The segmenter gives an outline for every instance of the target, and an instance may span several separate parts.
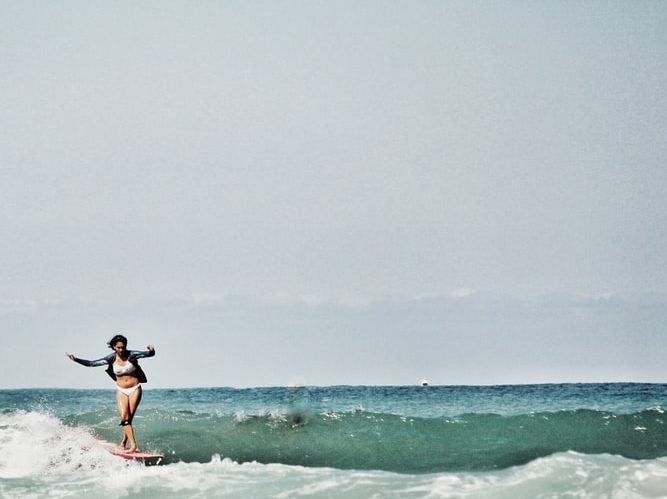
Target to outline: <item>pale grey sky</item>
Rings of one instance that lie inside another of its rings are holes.
[[[153,381],[160,386],[287,384],[293,380],[309,383],[413,383],[424,377],[443,383],[620,380],[664,381],[658,361],[665,352],[667,168],[667,4],[663,2],[431,2],[371,1],[201,2],[0,1],[0,334],[17,352],[35,352],[37,369],[27,372],[20,358],[0,367],[23,375],[2,377],[11,386],[107,386],[102,374],[81,372],[63,361],[61,351],[72,350],[82,357],[100,357],[110,335],[125,330],[135,348],[156,342],[160,356],[150,360]],[[192,369],[175,375],[171,366],[183,351],[192,359]],[[197,358],[219,358],[214,370]]]

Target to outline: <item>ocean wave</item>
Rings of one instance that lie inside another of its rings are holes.
[[[661,408],[652,409],[626,414],[586,409],[507,415],[469,413],[453,417],[413,417],[359,410],[317,413],[306,411],[265,411],[255,414],[244,412],[225,414],[159,409],[145,409],[135,418],[135,427],[141,445],[160,450],[166,454],[166,462],[208,462],[212,455],[220,455],[238,462],[253,462],[363,470],[381,470],[404,473],[424,473],[448,471],[481,471],[509,468],[561,452],[572,451],[587,454],[612,454],[634,459],[652,459],[667,456],[667,416]],[[119,438],[115,413],[111,409],[65,417],[65,423],[74,427],[85,426],[106,439],[114,441]]]
[[[146,467],[111,456],[97,445],[91,427],[66,425],[59,419],[46,413],[14,411],[0,414],[0,496],[9,498],[28,497],[205,497],[268,497],[285,498],[298,496],[355,498],[368,497],[482,497],[486,498],[587,497],[633,498],[664,497],[667,490],[667,458],[636,460],[606,453],[592,455],[573,451],[558,452],[507,468],[484,471],[449,471],[409,474],[376,470],[344,469],[333,467],[310,467],[280,463],[239,462],[215,453],[204,462],[176,460],[164,466]],[[249,424],[270,424],[270,417],[261,416]],[[352,416],[364,418],[386,416],[355,412]],[[413,418],[399,424],[419,424]],[[316,423],[311,419],[301,429]],[[468,417],[458,424],[470,424]],[[247,420],[235,426],[247,425]]]

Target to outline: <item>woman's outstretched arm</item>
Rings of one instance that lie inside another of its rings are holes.
[[[133,350],[129,352],[131,357],[136,359],[140,358],[151,357],[155,355],[155,349],[153,345],[149,344],[146,351],[137,351]]]
[[[112,361],[115,354],[111,354],[99,359],[93,360],[89,360],[78,358],[72,353],[66,353],[65,355],[73,361],[78,363],[87,367],[92,367],[108,365]]]

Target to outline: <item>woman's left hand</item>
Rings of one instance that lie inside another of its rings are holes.
[[[154,345],[150,344],[148,345],[147,346],[147,350],[153,352],[155,351]]]

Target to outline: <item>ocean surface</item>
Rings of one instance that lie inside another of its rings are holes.
[[[317,497],[364,498],[370,497],[543,498],[667,498],[667,385],[614,383],[498,386],[367,386],[175,389],[151,389],[148,384],[134,424],[141,449],[161,452],[166,456],[162,465],[149,467],[110,455],[95,440],[100,437],[115,442],[121,440],[114,391],[46,389],[0,390],[0,497],[14,498],[45,497]]]

